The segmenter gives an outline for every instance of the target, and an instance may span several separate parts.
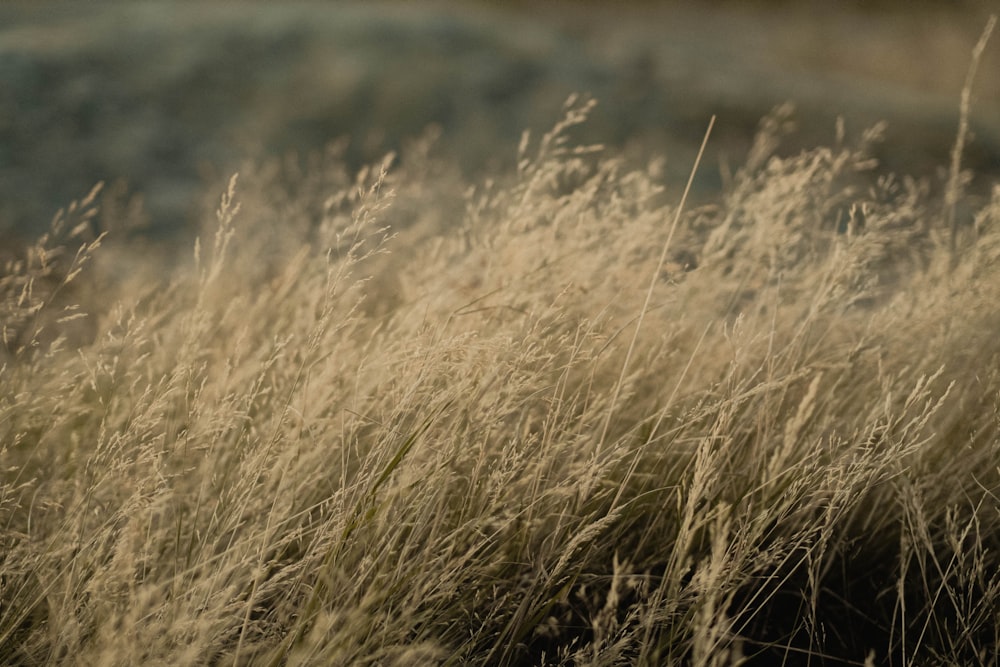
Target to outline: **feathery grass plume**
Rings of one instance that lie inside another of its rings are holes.
[[[35,350],[48,338],[70,331],[72,327],[62,327],[62,331],[46,337],[45,328],[54,317],[60,325],[85,317],[84,313],[77,312],[77,306],[71,302],[63,304],[61,312],[52,312],[100,245],[103,235],[94,235],[93,223],[97,214],[96,201],[103,185],[99,183],[81,200],[72,202],[66,209],[59,210],[50,224],[50,231],[41,236],[36,242],[3,259],[4,265],[0,274],[0,338],[2,359],[6,360]],[[75,251],[69,248],[70,244],[79,244]]]
[[[961,92],[960,115],[959,126],[955,143],[952,152],[947,186],[945,192],[944,210],[947,226],[950,230],[950,248],[952,255],[952,266],[956,263],[958,227],[956,208],[964,185],[962,181],[961,164],[962,153],[965,147],[969,130],[969,116],[971,108],[971,94],[978,66],[997,21],[997,15],[991,15],[972,53],[972,57],[966,79]]]

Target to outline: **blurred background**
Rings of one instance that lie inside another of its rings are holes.
[[[682,184],[711,114],[719,116],[698,186],[703,193],[719,189],[725,169],[741,165],[762,116],[785,101],[795,104],[795,130],[783,151],[834,143],[837,116],[843,116],[849,138],[882,119],[889,125],[877,154],[885,169],[921,177],[939,185],[956,132],[961,91],[974,46],[996,2],[837,0],[770,2],[483,2],[146,2],[124,3],[15,2],[0,3],[0,245],[44,232],[55,212],[102,180],[154,236],[169,236],[188,228],[201,212],[204,191],[216,188],[247,161],[282,155],[304,160],[340,138],[348,164],[355,168],[424,135],[440,133],[434,150],[473,181],[512,167],[522,130],[544,133],[560,118],[563,101],[572,91],[590,94],[600,102],[579,139],[602,143],[639,163],[663,155],[667,185]],[[964,164],[976,172],[972,190],[986,191],[1000,176],[1000,35],[995,35],[981,62],[973,98],[972,139]]]

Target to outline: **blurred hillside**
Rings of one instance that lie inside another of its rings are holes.
[[[973,3],[873,3],[709,2],[670,4],[533,3],[425,4],[296,3],[291,5],[149,2],[96,4],[4,3],[0,13],[0,232],[29,235],[45,228],[55,210],[87,192],[96,181],[124,181],[131,192],[141,193],[150,224],[161,233],[179,229],[194,215],[206,182],[221,181],[250,157],[318,151],[338,137],[351,137],[345,156],[356,167],[437,125],[443,131],[438,151],[453,158],[472,177],[511,166],[522,129],[546,130],[558,117],[563,99],[576,90],[596,96],[600,104],[583,137],[622,148],[633,159],[667,156],[667,178],[682,179],[711,114],[720,116],[700,185],[709,191],[720,186],[720,165],[739,166],[761,117],[782,102],[796,103],[798,131],[786,149],[834,141],[835,118],[843,115],[851,135],[884,118],[890,125],[878,154],[887,169],[935,178],[954,140],[960,92],[972,49],[985,22],[988,5]],[[1000,172],[1000,45],[993,43],[980,69],[967,165],[979,174],[975,186],[986,187]]]

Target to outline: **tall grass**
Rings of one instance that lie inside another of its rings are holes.
[[[868,148],[879,132],[784,158],[774,153],[783,113],[768,119],[746,164],[716,201],[684,211],[658,181],[658,164],[641,171],[570,139],[588,105],[574,102],[553,132],[522,143],[517,173],[472,187],[418,151],[351,177],[330,157],[305,169],[265,166],[232,180],[188,264],[126,280],[114,266],[130,249],[96,245],[91,200],[68,211],[77,235],[47,238],[22,261],[9,261],[0,284],[5,334],[0,380],[0,662],[7,664],[181,665],[650,664],[995,664],[1000,638],[1000,310],[1000,187],[954,235],[960,261],[951,268],[952,227],[919,180],[872,176]]]

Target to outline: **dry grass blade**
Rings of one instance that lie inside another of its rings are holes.
[[[620,373],[614,389],[597,445],[596,454],[599,456],[605,444],[609,427],[615,412],[616,405],[620,395],[622,385],[629,369],[629,366],[642,325],[649,308],[655,287],[660,278],[671,244],[682,214],[696,174],[712,131],[716,118],[713,114],[710,120],[694,163],[691,170],[683,193],[674,215],[667,238],[663,245],[660,256],[654,271],[635,325],[632,338],[626,352]]]

